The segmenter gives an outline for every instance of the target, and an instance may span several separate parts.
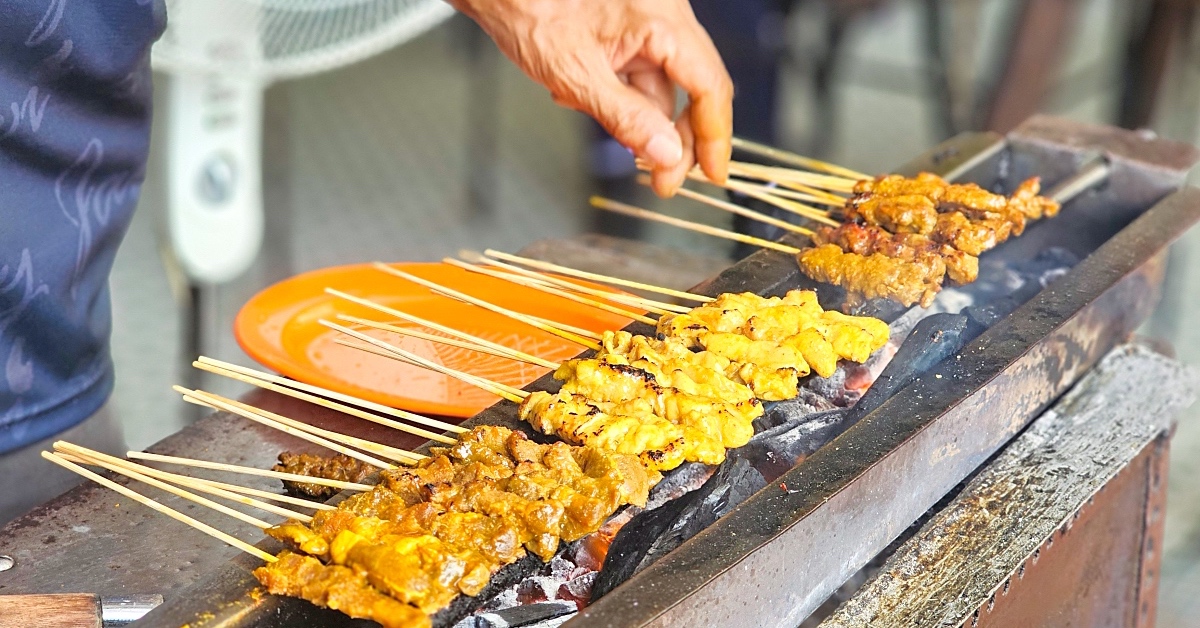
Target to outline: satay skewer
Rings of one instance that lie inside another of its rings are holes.
[[[777,185],[766,184],[739,179],[729,179],[726,185],[720,186],[736,191],[743,189],[749,189],[776,196],[798,201],[839,208],[844,206],[846,199],[840,197],[820,195],[812,193],[821,191],[815,189],[811,192],[803,192]],[[689,178],[693,180],[714,185],[702,172],[697,171],[689,174]],[[830,210],[819,210],[824,214]]]
[[[221,488],[196,481],[192,478],[158,470],[75,445],[64,441],[54,442],[54,448],[60,455],[65,452],[88,464],[99,466],[188,499],[184,494],[188,492],[174,485],[188,488],[219,497],[287,518],[293,518],[307,523],[312,520],[309,515],[264,502]],[[202,497],[195,496],[204,501],[198,502],[255,525],[265,522]]]
[[[372,485],[342,481],[263,469],[192,458],[180,457],[131,450],[125,453],[128,458],[146,460],[183,466],[201,468],[232,473],[298,482],[303,482],[336,488],[340,490],[348,490],[364,492],[374,489]]]
[[[304,430],[271,419],[250,411],[235,406],[216,396],[196,390],[191,390],[181,386],[173,386],[173,389],[182,394],[185,401],[229,412],[250,420],[319,445],[357,459],[372,466],[383,469],[390,469],[396,466]]]
[[[548,324],[543,319],[511,310],[411,274],[391,267],[377,261],[374,266],[380,270],[426,287],[434,291],[509,317],[525,323],[552,334],[595,349],[599,348],[598,344],[589,340],[581,334],[566,330],[561,327]],[[599,335],[593,335],[593,340],[599,340]]]
[[[400,319],[451,335],[479,345],[485,346],[500,352],[511,353],[536,362],[536,357],[488,340],[474,336],[453,328],[430,321],[361,297],[357,297],[331,288],[325,288],[326,293]],[[461,433],[462,428],[455,426]]]
[[[500,269],[551,285],[562,287],[575,292],[595,296],[609,301],[643,309],[647,311],[662,315],[670,313],[686,313],[692,309],[688,307],[643,297],[585,286],[575,282],[563,279],[549,273],[534,271],[494,259],[474,251],[460,250],[459,254],[466,262]]]
[[[431,334],[412,329],[343,314],[338,314],[337,319],[371,328],[451,346],[507,359],[516,360],[552,369],[558,367],[552,362],[531,356],[527,356],[531,359],[519,357],[509,352],[499,351],[483,345],[464,340]]]
[[[564,289],[549,285],[530,279],[491,269],[450,258],[444,258],[442,262],[467,270],[496,278],[589,306],[624,317],[651,325],[655,325],[658,321],[644,315],[633,312],[602,302],[568,292]]]
[[[493,258],[531,268],[572,277],[660,294],[682,299],[704,303],[712,302],[715,298],[707,296],[601,274],[584,271],[539,260],[510,254],[492,249],[485,249],[484,255]]]
[[[42,457],[56,464],[157,511],[256,557],[268,563],[277,561],[276,557],[241,540],[158,502],[67,460],[56,454],[43,451]]]
[[[382,354],[391,357],[444,374],[502,397],[519,404],[529,393],[510,386],[435,363],[398,347],[349,328],[321,319],[320,324],[348,335],[382,350]],[[345,345],[355,347],[354,343]]]
[[[821,171],[838,176],[859,180],[872,178],[872,177],[845,167],[812,158],[799,155],[795,153],[741,138],[734,137],[732,143],[734,148],[783,163],[813,170]]]
[[[853,193],[856,184],[863,179],[853,179],[822,174],[818,174],[784,168],[739,162],[730,162],[730,173],[735,176],[752,178],[779,183],[788,182],[800,183],[812,187],[834,192]]]
[[[457,425],[440,421],[345,394],[258,370],[230,363],[200,355],[196,362],[252,377],[289,388],[302,391],[390,416],[403,419],[429,427],[457,433],[464,433],[466,430]]]
[[[784,230],[805,235],[812,235],[812,230],[769,216],[734,203],[713,198],[686,188],[681,187],[677,191],[678,195],[707,204],[718,209],[771,225]]]
[[[275,384],[253,376],[247,375],[205,362],[194,361],[192,365],[196,368],[291,397],[385,426],[446,444],[454,444],[456,440],[449,437],[372,414],[359,409],[297,390]],[[389,448],[395,452],[404,452],[408,460],[415,461],[424,457],[401,449]]]
[[[704,234],[753,245],[795,255],[799,253],[801,249],[780,243],[676,218],[653,212],[601,197],[593,196],[590,203],[595,207],[613,212],[663,223]]]

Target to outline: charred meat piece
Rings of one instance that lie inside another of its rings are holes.
[[[891,233],[877,226],[850,223],[837,228],[825,227],[819,229],[813,239],[815,245],[834,244],[846,252],[866,256],[879,253],[892,258],[920,263],[929,256],[938,256],[944,262],[947,274],[952,281],[961,284],[973,282],[978,277],[978,258],[974,255],[947,244],[936,241],[926,236],[914,233]]]
[[[907,306],[918,303],[927,308],[941,288],[946,271],[946,264],[940,257],[932,256],[916,261],[894,259],[880,253],[874,253],[868,256],[846,252],[833,243],[803,250],[797,256],[801,270],[812,279],[840,286],[852,295],[862,299],[883,298],[893,299]]]
[[[273,466],[272,470],[282,472],[347,482],[362,483],[375,471],[374,467],[343,454],[337,454],[328,457],[315,454],[297,454],[290,452],[283,452],[278,456],[279,464]],[[308,483],[283,480],[284,487],[292,496],[307,497],[323,500],[330,498],[338,492],[337,488]]]

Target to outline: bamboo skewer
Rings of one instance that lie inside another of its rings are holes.
[[[822,200],[822,204],[840,208],[845,206],[848,200],[846,197],[837,195],[825,190],[820,189],[794,182],[785,181],[777,183],[778,187],[777,190],[781,192],[786,191],[792,191],[809,195]]]
[[[286,387],[277,385],[253,376],[247,375],[205,362],[194,361],[193,366],[197,368],[282,394],[388,427],[447,444],[454,444],[456,440],[440,434],[411,426],[366,412],[356,408]],[[410,461],[415,461],[424,457],[417,454],[394,448],[388,448],[395,451],[404,452]]]
[[[677,191],[678,195],[703,203],[722,210],[783,229],[792,232],[810,236],[814,234],[812,230],[773,217],[744,207],[734,203],[714,198],[686,188],[680,187]],[[639,177],[639,182],[649,183],[649,178]]]
[[[446,258],[442,262],[470,271],[493,277],[555,296],[593,307],[614,314],[651,325],[656,325],[658,321],[644,315],[628,311],[615,306],[592,299],[567,292],[564,289],[531,279],[521,277],[471,264],[454,259]]]
[[[331,288],[326,288],[324,292],[343,299],[398,318],[410,322],[439,331],[472,343],[488,347],[499,352],[510,353],[515,357],[519,357],[536,363],[537,357],[497,343],[430,321],[363,298],[353,296]],[[453,426],[459,430],[463,428]]]
[[[195,391],[179,386],[173,386],[173,389],[182,394],[185,400],[200,405],[212,407],[239,415],[249,420],[259,423],[357,459],[372,466],[383,469],[396,468],[388,463],[308,432],[273,420],[250,411],[239,408],[211,395],[199,391]]]
[[[191,396],[203,399],[218,399],[227,404],[287,426],[336,442],[403,464],[412,464],[425,457],[406,450],[385,445],[364,439],[346,435],[314,426],[310,424],[287,417],[238,401],[201,391],[195,391],[201,394]]]
[[[853,179],[823,174],[818,174],[784,168],[739,162],[730,162],[730,172],[737,176],[747,176],[764,180],[778,182],[789,181],[803,184],[817,188],[836,192],[851,193],[860,179]]]
[[[426,339],[430,341],[487,353],[492,350],[483,348],[477,345],[473,346],[468,341],[460,341],[430,334]],[[342,340],[335,340],[334,343],[386,357],[394,359],[398,357],[371,345],[365,345]],[[499,352],[489,354],[507,359],[535,364],[552,370],[557,370],[562,364],[539,358],[537,363],[529,362],[522,358],[511,355],[506,355]],[[354,321],[354,317],[340,315],[339,319],[348,319]],[[409,360],[402,360],[408,363],[418,366],[423,366]],[[391,327],[385,324],[372,323],[381,327]]]
[[[372,328],[421,339],[437,343],[478,352],[493,356],[521,361],[552,369],[557,367],[556,363],[529,355],[529,360],[517,357],[511,353],[497,350],[467,341],[444,337],[394,325],[369,320],[339,313],[338,319]]]
[[[380,270],[405,279],[426,287],[436,292],[456,298],[525,323],[552,334],[594,349],[598,349],[599,345],[583,336],[553,325],[548,324],[541,319],[501,307],[491,303],[399,270],[378,262],[373,265]]]
[[[759,238],[664,215],[596,196],[592,196],[591,203],[594,207],[613,212],[663,223],[704,234],[754,245],[794,255],[799,253],[800,249],[787,245]]]
[[[629,294],[623,294],[585,286],[545,273],[533,271],[487,257],[482,254],[471,251],[460,251],[460,256],[470,263],[498,268],[552,285],[562,287],[572,291],[595,296],[608,300],[663,315],[671,313],[688,313],[692,308]]]
[[[422,425],[456,433],[462,433],[466,430],[457,425],[440,421],[352,396],[254,369],[218,360],[200,355],[198,362],[272,383],[339,401],[346,404],[357,406],[394,417],[405,419]]]
[[[720,186],[729,189],[735,189],[734,186],[752,189],[760,192],[793,200],[840,208],[844,206],[846,199],[839,197],[822,194],[816,194],[812,192],[824,192],[815,188],[810,192],[803,192],[777,185],[766,184],[756,181],[751,181],[740,179],[730,179],[727,184]],[[697,181],[714,185],[700,170],[689,172],[688,178]],[[829,210],[820,210],[826,212]]]
[[[276,557],[235,537],[214,528],[195,519],[159,503],[132,490],[62,458],[62,457],[50,452],[42,452],[42,457],[69,470],[119,493],[133,500],[205,533],[249,554],[255,556],[268,563],[276,561]]]
[[[146,460],[208,469],[233,473],[315,484],[345,490],[361,491],[365,492],[374,489],[372,485],[335,480],[276,471],[189,458],[179,457],[136,451],[129,451],[125,454],[128,458]]]
[[[493,393],[517,403],[523,400],[528,393],[519,389],[441,365],[362,333],[326,320],[321,320],[319,323],[365,342],[393,355],[402,360],[455,378]]]
[[[656,293],[692,301],[707,303],[716,300],[711,297],[610,276],[575,269],[551,263],[501,252],[492,249],[488,249],[483,252],[486,256],[532,268],[578,278]]]
[[[735,181],[730,181],[726,183],[730,189],[762,201],[789,212],[817,222],[836,227],[843,223],[829,217],[825,211],[774,195],[756,190],[748,186],[742,185]],[[812,235],[811,229],[807,235]]]
[[[313,519],[308,515],[263,502],[219,487],[212,486],[189,477],[162,471],[127,461],[63,441],[53,443],[60,456],[65,451],[86,463],[108,469],[209,507],[262,528],[270,525],[265,522],[174,486],[168,482],[220,497],[288,518],[292,518],[307,523]]]
[[[794,153],[741,138],[733,137],[732,146],[737,149],[781,162],[812,170],[817,170],[840,176],[858,180],[872,179],[871,176],[831,163],[799,155]]]

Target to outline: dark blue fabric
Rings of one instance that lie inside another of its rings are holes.
[[[149,141],[151,94],[148,50],[166,24],[162,0],[0,0],[0,454],[70,427],[94,413],[110,395],[114,381],[108,345],[111,325],[108,279],[115,253],[131,218],[143,179]]]

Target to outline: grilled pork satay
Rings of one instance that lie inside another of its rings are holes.
[[[279,464],[273,465],[272,470],[282,472],[348,482],[361,483],[376,470],[372,466],[344,454],[336,454],[328,457],[314,454],[295,454],[291,452],[281,452],[278,458]],[[335,488],[316,484],[284,480],[283,483],[288,492],[294,495],[323,499],[328,499],[339,491]]]
[[[315,558],[284,551],[278,560],[255,569],[254,574],[270,594],[303,598],[318,606],[332,608],[352,617],[372,620],[387,628],[421,628],[432,626],[429,617],[415,608],[390,597],[371,586],[363,575],[347,567],[336,565],[325,565]]]
[[[341,502],[336,510],[318,512],[309,526],[293,521],[268,529],[269,534],[310,554],[364,574],[371,586],[428,614],[441,609],[457,595],[477,595],[499,568],[520,558],[528,550],[549,561],[561,540],[572,541],[594,531],[623,504],[645,505],[652,477],[635,457],[590,448],[572,447],[562,443],[545,445],[532,442],[522,434],[501,427],[485,426],[469,431],[455,447],[431,449],[432,456],[412,468],[386,471],[379,486]],[[274,574],[258,574],[266,585]],[[296,588],[275,587],[290,592]]]
[[[919,261],[897,260],[878,253],[867,256],[846,252],[833,243],[806,249],[798,253],[797,260],[803,272],[814,280],[841,286],[850,294],[860,298],[889,298],[908,306],[918,303],[927,308],[941,288],[946,271],[945,265],[941,258],[931,258]]]
[[[978,277],[978,258],[953,246],[935,241],[928,237],[915,233],[891,233],[877,226],[849,223],[836,228],[826,227],[819,228],[813,238],[815,244],[820,245],[832,243],[838,245],[843,251],[864,256],[880,253],[888,257],[907,261],[920,262],[930,256],[940,257],[945,265],[947,275],[953,281],[960,284],[970,283]],[[949,214],[938,217],[940,221]]]

